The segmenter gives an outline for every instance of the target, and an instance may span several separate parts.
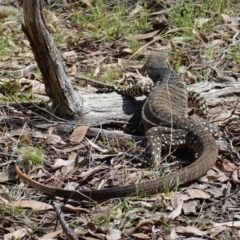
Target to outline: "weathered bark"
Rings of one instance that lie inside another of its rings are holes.
[[[142,98],[137,100],[114,93],[104,94],[92,94],[74,91],[70,82],[66,75],[61,57],[56,47],[52,37],[48,30],[41,11],[42,11],[41,0],[23,0],[24,22],[23,29],[27,36],[29,41],[37,63],[40,69],[46,89],[46,92],[52,101],[54,114],[64,118],[70,118],[77,121],[79,124],[90,125],[97,125],[119,121],[122,122],[128,122],[132,121],[137,122],[141,119],[141,108],[143,103]],[[224,96],[235,93],[239,95],[240,84],[239,82],[231,83],[210,83],[206,82],[189,86],[189,89],[204,93],[205,96],[209,105],[217,104],[221,101],[220,96]]]
[[[76,93],[73,89],[71,83],[66,75],[61,57],[52,37],[48,30],[42,12],[42,0],[23,0],[24,22],[23,29],[29,41],[37,63],[42,74],[47,94],[50,98],[52,100],[54,113],[59,116],[65,118],[69,118],[77,120],[82,124],[97,125],[114,121],[128,121],[136,115],[138,119],[141,117],[140,110],[142,105],[142,101],[137,101],[133,99],[119,95],[115,93],[98,95],[93,95],[80,93]]]
[[[188,90],[195,91],[201,93],[201,95],[203,95],[206,100],[208,105],[215,105],[217,104],[221,101],[220,97],[224,97],[226,101],[228,96],[236,95],[240,96],[240,82],[234,81],[236,82],[222,82],[224,83],[218,82],[211,82],[207,81],[205,82],[198,83],[191,85],[188,86]]]
[[[48,30],[41,11],[43,2],[39,0],[36,1],[28,0],[23,1],[24,18],[24,22],[23,29],[28,38],[37,63],[42,74],[43,79],[45,86],[47,94],[51,99],[53,103],[53,106],[57,114],[60,116],[74,117],[76,115],[83,115],[87,108],[83,108],[83,99],[76,94],[73,90],[72,86],[66,75],[61,57],[52,37]]]

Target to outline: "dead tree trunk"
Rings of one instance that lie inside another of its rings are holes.
[[[61,116],[72,117],[76,115],[82,115],[87,110],[83,108],[83,99],[78,96],[73,90],[72,86],[70,82],[67,78],[64,68],[62,60],[51,35],[47,28],[44,18],[41,11],[43,1],[35,1],[27,0],[23,2],[24,16],[24,24],[23,29],[28,38],[37,63],[39,67],[42,74],[47,94],[51,98],[53,105],[56,110],[57,114]]]

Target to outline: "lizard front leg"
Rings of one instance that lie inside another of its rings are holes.
[[[142,95],[148,96],[152,89],[153,89],[154,85],[152,84],[135,84],[135,85],[124,87],[114,87],[115,91],[120,94],[129,96],[133,97],[144,96]]]

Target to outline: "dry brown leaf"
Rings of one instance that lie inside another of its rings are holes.
[[[64,149],[59,149],[54,146],[50,146],[57,152],[61,152],[66,154],[67,153],[72,152],[78,150],[84,146],[80,144],[79,146],[79,144],[77,145],[72,147],[68,147]]]
[[[77,55],[75,51],[73,50],[74,51],[63,52],[62,55],[63,58],[66,62],[71,63],[75,63],[77,58]]]
[[[79,127],[75,128],[70,137],[69,140],[72,142],[80,143],[83,139],[84,138],[89,127],[90,126],[77,126]]]
[[[189,189],[187,190],[188,194],[192,197],[191,198],[195,199],[193,198],[207,199],[211,197],[211,196],[204,191],[203,190],[195,189]]]
[[[208,43],[209,41],[207,37],[201,32],[195,29],[193,29],[192,33],[193,31],[193,34],[197,35],[197,37],[205,43]]]
[[[69,190],[74,191],[79,187],[79,183],[75,182],[68,182],[66,186],[64,188],[65,190]]]
[[[224,44],[224,40],[222,39],[216,39],[212,41],[209,43],[209,46],[216,46]]]
[[[96,67],[96,69],[94,71],[93,78],[98,78],[98,76],[101,70],[101,67],[100,66]]]
[[[181,65],[178,69],[178,73],[179,73],[183,74],[187,72],[187,66],[182,65],[182,67]]]
[[[79,176],[79,177],[84,178],[86,178],[95,173],[102,170],[108,169],[108,167],[104,166],[97,166],[95,167],[90,169],[86,171],[81,173]]]
[[[239,33],[240,30],[238,20],[234,17],[230,17],[229,15],[225,14],[221,14],[223,20],[227,25],[230,29],[237,33]]]
[[[170,239],[177,239],[178,236],[174,228],[172,228],[170,234]]]
[[[5,234],[4,236],[4,240],[20,239],[23,239],[25,236],[30,235],[28,233],[33,231],[29,228],[23,228],[18,230],[17,230],[11,233]]]
[[[16,207],[29,208],[36,210],[50,210],[54,208],[49,204],[44,203],[39,201],[29,200],[22,200],[20,201],[14,201],[12,202],[12,206]]]
[[[51,166],[53,170],[56,169],[61,168],[59,167],[73,165],[75,161],[74,159],[73,159],[69,161],[70,160],[64,160],[59,158],[55,160],[54,165]]]
[[[57,236],[63,232],[63,231],[64,230],[60,229],[55,231],[44,235],[40,238],[37,240],[47,240],[56,238]]]
[[[32,81],[32,90],[34,93],[35,94],[46,94],[45,87],[46,86],[42,83],[36,80]]]
[[[4,196],[0,196],[0,205],[9,204],[8,198],[9,200],[10,198],[11,197],[7,196],[2,197]],[[2,193],[1,195],[3,195]],[[6,193],[5,192],[5,194],[6,194]],[[5,197],[6,197],[6,198],[5,199]]]
[[[187,79],[191,82],[189,83],[196,83],[197,81],[197,77],[189,71],[187,71],[186,75]]]
[[[232,172],[237,169],[237,166],[234,164],[228,161],[224,161],[223,160],[222,165],[225,171],[230,172]]]
[[[170,219],[174,219],[181,214],[182,209],[183,205],[183,201],[181,201],[181,202],[176,209],[169,214],[168,218]]]
[[[94,223],[90,222],[88,222],[87,227],[89,229],[92,231],[96,231],[96,227]]]
[[[220,233],[228,229],[227,228],[226,226],[219,226],[217,227],[211,227],[210,232],[211,230],[211,236],[214,237],[218,235]]]
[[[78,70],[77,64],[73,64],[68,70],[68,73],[71,75],[76,75],[77,74],[77,70]]]
[[[142,176],[142,172],[140,171],[136,171],[138,172],[133,172],[127,175],[127,178],[126,176],[125,181],[126,185],[128,185],[138,182],[140,179],[141,181]]]
[[[175,210],[179,205],[182,205],[182,202],[186,201],[190,199],[192,199],[186,194],[178,194],[173,200],[172,198],[171,204]]]
[[[209,175],[211,174],[207,175],[207,178],[212,181],[218,181],[223,183],[224,182],[228,181],[229,179],[229,177],[224,173],[218,173],[220,174],[215,174]]]
[[[142,34],[137,34],[133,36],[129,37],[129,39],[140,40],[148,39],[153,37],[158,34],[160,30],[156,30],[148,33]]]
[[[19,22],[12,20],[11,21],[7,21],[2,23],[2,29],[5,31],[6,30],[10,33],[14,32],[19,26]]]
[[[0,19],[2,19],[8,16],[9,15],[17,15],[19,13],[19,9],[16,8],[11,6],[6,6],[0,5]]]
[[[53,135],[45,134],[39,131],[34,131],[36,132],[32,132],[32,137],[42,139],[46,139],[48,143],[53,144],[61,143],[62,144],[67,144],[63,141],[62,141],[61,137],[59,135],[51,134]]]
[[[168,193],[162,193],[162,197],[165,199],[169,200],[173,200],[176,196],[176,193],[172,191]]]
[[[116,240],[121,239],[121,234],[122,232],[120,230],[116,229],[109,229],[107,230],[109,234],[109,235],[106,235],[107,240],[109,236],[112,238],[110,239]]]
[[[237,23],[233,24],[229,24],[228,27],[235,32],[238,33],[240,32],[239,24]]]
[[[106,240],[115,240],[112,236],[108,235],[104,236],[106,237]]]
[[[13,175],[15,174],[12,174],[7,171],[3,172],[0,172],[0,183],[6,182],[9,181],[16,180],[16,176]]]
[[[219,113],[216,117],[215,115],[214,120],[216,123],[217,121],[219,125],[220,124],[226,121],[228,121],[232,114],[234,110],[235,109],[230,110],[224,109],[222,109],[221,113]]]
[[[90,211],[88,209],[84,208],[76,207],[69,204],[65,204],[67,205],[64,205],[64,209],[68,210],[72,212],[74,212],[78,214],[83,213],[90,213]]]
[[[75,173],[78,169],[78,167],[74,164],[76,163],[78,158],[78,154],[77,153],[73,153],[71,154],[70,154],[67,161],[71,163],[73,164],[71,164],[65,165],[65,166],[61,168],[61,172],[65,175],[69,174],[71,175]]]
[[[154,225],[154,221],[151,219],[142,219],[144,220],[140,220],[136,227],[133,227],[129,229],[124,233],[127,235],[132,235],[134,232],[135,231],[139,228],[146,225]]]
[[[199,28],[200,28],[205,24],[208,22],[209,22],[210,18],[198,18],[194,20],[195,26]]]
[[[183,204],[183,211],[185,215],[194,214],[196,214],[197,210],[197,207],[199,207],[199,201],[190,201]]]
[[[138,4],[136,4],[135,8],[129,13],[129,17],[133,17],[134,15],[138,13],[142,10],[142,6],[141,6]]]
[[[227,141],[225,140],[220,139],[216,140],[217,145],[219,149],[219,151],[224,152],[229,152],[229,146]]]
[[[81,0],[81,2],[85,4],[89,7],[92,7],[91,1],[92,2],[91,0]]]
[[[140,239],[152,239],[152,237],[144,233],[134,233],[136,234],[132,234],[132,236],[137,238]]]
[[[232,180],[239,188],[240,184],[239,173],[240,170],[239,169],[234,171],[233,171],[232,176]]]
[[[133,53],[132,49],[128,48],[126,48],[122,49],[122,52],[125,53],[132,54]]]
[[[240,221],[227,221],[229,222],[217,223],[213,224],[213,227],[225,226],[232,227],[240,227]]]
[[[211,195],[212,193],[212,196],[216,197],[214,198],[218,198],[222,196],[223,196],[223,191],[226,189],[222,188],[212,188],[214,187],[207,189],[206,191],[210,193]]]
[[[108,152],[109,150],[108,149],[104,149],[98,146],[90,140],[86,138],[89,144],[94,148],[104,153]]]
[[[97,229],[95,225],[96,224],[94,224],[90,222],[87,224],[88,232],[88,233],[98,238],[98,239],[105,240],[105,234],[100,233],[96,233]]]
[[[112,154],[99,154],[93,153],[92,155],[92,159],[95,160],[103,160],[112,158],[123,154],[124,153]]]
[[[11,134],[12,137],[17,136],[23,136],[31,133],[31,130],[28,128],[23,128],[25,129],[19,128],[21,129],[12,130],[10,134]]]
[[[208,232],[206,231],[202,231],[196,228],[197,227],[189,226],[186,227],[182,226],[178,226],[175,228],[176,232],[181,233],[191,233],[199,236],[203,236],[207,235]]]
[[[231,17],[229,15],[225,14],[221,14],[221,16],[224,22],[226,23],[230,23],[231,21]]]

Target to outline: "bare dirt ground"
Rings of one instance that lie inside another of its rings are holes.
[[[23,17],[21,3],[13,1],[0,1],[0,117],[0,239],[189,239],[240,239],[240,202],[239,198],[240,158],[239,150],[240,136],[239,120],[240,110],[239,94],[240,68],[240,6],[238,1],[162,1],[64,1],[46,2],[44,14],[48,27],[63,58],[67,73],[76,91],[95,93],[100,90],[82,78],[88,78],[115,85],[127,85],[148,81],[139,71],[151,50],[169,49],[169,64],[184,78],[190,89],[194,89],[204,95],[210,108],[211,122],[217,124],[222,132],[222,138],[218,139],[219,155],[216,165],[203,177],[192,183],[149,197],[139,196],[122,199],[113,199],[99,203],[90,201],[84,202],[65,201],[58,198],[51,198],[25,184],[16,177],[14,163],[20,159],[24,162],[24,170],[27,175],[39,182],[60,188],[75,189],[98,189],[132,184],[144,179],[162,178],[167,174],[186,166],[194,155],[186,150],[181,150],[164,153],[161,166],[155,169],[138,167],[138,161],[144,154],[146,146],[143,135],[137,128],[138,123],[131,125],[121,122],[113,122],[103,126],[79,127],[77,123],[57,117],[50,109],[43,82],[28,41],[21,28]]]

